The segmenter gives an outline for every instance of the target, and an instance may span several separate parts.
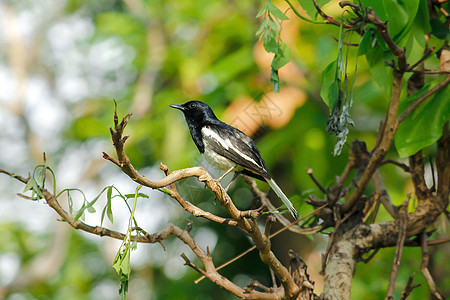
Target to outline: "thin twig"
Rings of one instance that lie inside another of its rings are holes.
[[[425,231],[420,234],[420,235],[422,254],[422,259],[421,270],[423,274],[426,279],[432,293],[436,299],[443,300],[444,298],[442,294],[437,290],[435,282],[428,268],[429,260],[429,256],[427,246],[427,240],[426,242],[427,235]]]
[[[403,122],[410,113],[415,109],[424,101],[437,92],[448,85],[450,81],[450,75],[447,75],[442,81],[425,93],[408,106],[402,114],[397,118],[398,122],[399,123]]]
[[[436,246],[444,244],[450,242],[450,236],[446,237],[444,237],[429,241],[427,241],[427,246]],[[412,240],[409,240],[405,242],[405,246],[410,247],[422,247],[422,245],[420,241],[416,239]]]
[[[387,164],[393,164],[401,168],[404,172],[409,173],[410,173],[410,169],[409,166],[403,163],[397,161],[393,159],[384,159],[380,164],[380,166]]]
[[[190,267],[199,273],[203,275],[206,275],[206,272],[191,262],[187,256],[186,257],[185,253],[181,253],[181,255],[180,255],[183,259],[185,261],[185,265]]]
[[[407,200],[403,203],[401,208],[400,213],[398,220],[398,236],[394,260],[391,273],[388,287],[386,295],[385,300],[393,299],[393,295],[398,272],[401,260],[404,243],[405,239],[406,239],[408,220],[407,214],[410,196],[408,194]]]
[[[341,25],[341,23],[332,17],[325,14],[317,3],[316,0],[313,0],[313,3],[316,9],[323,19],[324,19],[325,23],[334,25],[338,26],[342,26]],[[345,28],[349,28],[353,29],[354,27],[348,24],[344,23],[342,25]]]
[[[437,71],[429,70],[406,70],[405,72],[419,73],[424,74],[435,74],[439,75],[444,74],[450,74],[450,72],[448,71],[441,71],[435,70]]]
[[[407,284],[404,290],[401,294],[402,295],[401,300],[405,300],[410,294],[413,290],[414,289],[422,285],[420,284],[414,284],[413,286],[413,280],[415,276],[415,273],[413,273],[413,275],[409,277]]]
[[[307,168],[306,171],[307,173],[313,181],[323,194],[327,195],[328,198],[328,192],[318,181],[313,174],[313,170],[311,168]]]
[[[379,171],[377,169],[373,175],[372,179],[375,187],[375,189],[379,196],[379,198],[386,210],[394,219],[397,218],[398,213],[398,209],[394,206],[386,189],[381,175]]]

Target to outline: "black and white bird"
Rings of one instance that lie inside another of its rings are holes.
[[[232,180],[240,173],[256,178],[260,180],[266,181],[286,206],[294,218],[297,219],[297,213],[291,202],[272,178],[268,172],[266,165],[253,141],[244,133],[238,129],[218,120],[211,108],[207,104],[200,101],[190,101],[181,105],[170,105],[170,107],[178,109],[183,112],[193,140],[200,152],[209,163],[222,170],[227,171],[218,179],[220,180],[227,174],[231,172],[236,172]]]

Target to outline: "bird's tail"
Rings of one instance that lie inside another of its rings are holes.
[[[297,212],[292,204],[288,198],[283,192],[273,179],[266,179],[267,182],[277,195],[282,201],[286,206],[294,218],[295,219],[297,219]]]

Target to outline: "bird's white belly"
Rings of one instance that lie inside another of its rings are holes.
[[[216,153],[215,151],[211,150],[207,147],[205,147],[205,150],[203,154],[206,161],[212,165],[222,170],[226,171],[233,167],[237,164],[228,159]],[[239,166],[238,165],[234,171],[238,171],[242,169],[243,168]]]

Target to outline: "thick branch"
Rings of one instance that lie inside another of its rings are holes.
[[[350,230],[343,232],[339,240],[334,243],[329,256],[325,271],[325,283],[323,295],[324,299],[349,299],[351,283],[357,261],[362,254],[371,250],[386,247],[391,247],[397,244],[399,230],[395,221],[389,222],[382,222],[369,225],[362,223],[355,226]],[[410,237],[421,233],[437,219],[446,208],[449,202],[450,187],[448,183],[450,179],[450,132],[447,123],[443,129],[443,135],[439,140],[436,154],[438,179],[438,186],[436,195],[429,195],[429,197],[419,202],[416,210],[408,215],[407,224],[406,237]],[[345,297],[342,296],[343,291],[347,293]],[[405,244],[411,244],[407,240]],[[443,242],[448,241],[444,239]]]
[[[379,142],[375,147],[372,152],[368,163],[361,178],[358,183],[356,189],[350,197],[344,204],[342,208],[342,212],[348,212],[360,198],[371,179],[374,173],[386,155],[391,146],[394,139],[395,133],[398,127],[397,113],[398,111],[398,105],[400,97],[403,74],[404,73],[394,70],[394,78],[391,98],[388,111],[381,130],[377,138]]]

